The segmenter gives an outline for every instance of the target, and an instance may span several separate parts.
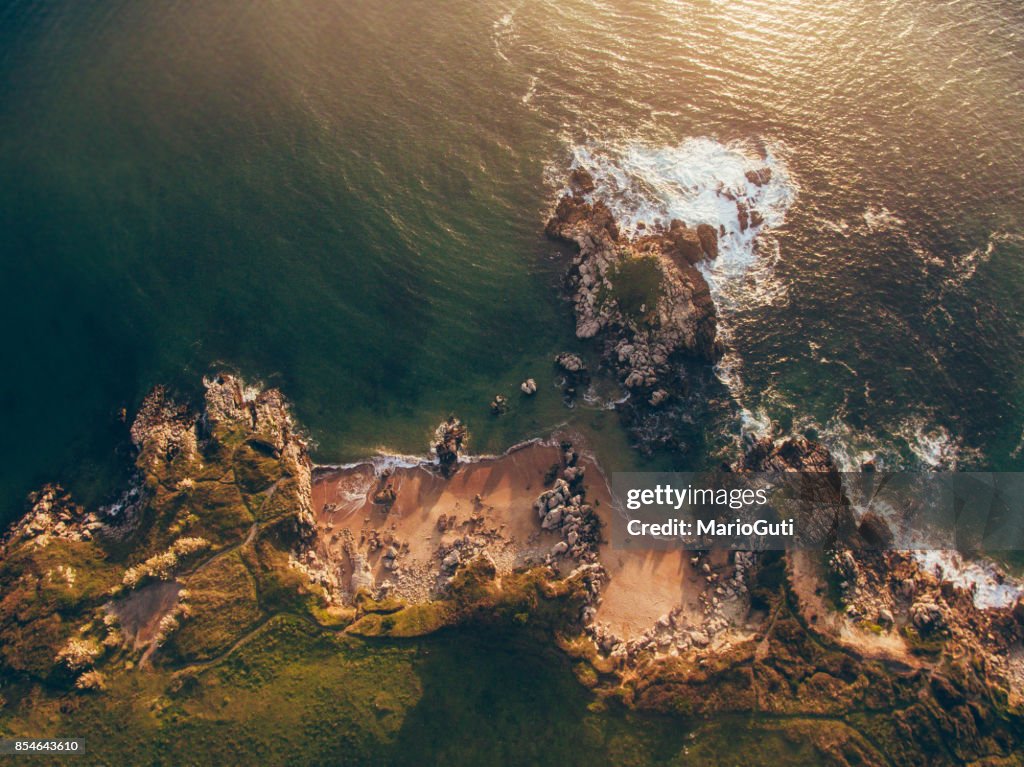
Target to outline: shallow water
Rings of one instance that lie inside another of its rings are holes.
[[[570,420],[619,462],[624,444],[611,413],[582,407],[570,414],[561,405],[549,359],[573,343],[569,307],[556,298],[561,260],[540,227],[570,164],[587,161],[630,188],[616,203],[623,216],[693,215],[732,227],[731,211],[711,189],[734,182],[738,168],[769,163],[776,171],[757,243],[739,235],[711,274],[732,351],[718,372],[744,411],[744,422],[717,422],[710,450],[727,453],[741,428],[818,432],[849,464],[877,454],[889,465],[1009,468],[1024,464],[1024,204],[1022,12],[1017,2],[650,2],[382,3],[72,3],[10,2],[0,14],[0,298],[6,368],[0,387],[0,502],[9,518],[32,485],[58,477],[92,500],[110,491],[125,460],[114,452],[126,436],[115,415],[160,381],[190,392],[209,367],[224,364],[283,388],[318,441],[322,461],[348,461],[379,448],[420,454],[435,423],[453,410],[469,424],[477,452],[493,452]],[[486,405],[499,390],[514,396],[513,413],[494,421]],[[519,402],[516,386],[528,374],[542,384],[537,399]]]

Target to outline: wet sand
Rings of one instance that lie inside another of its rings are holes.
[[[443,581],[439,551],[461,537],[468,535],[488,540],[487,549],[497,565],[499,576],[519,566],[540,562],[560,539],[558,533],[542,530],[532,504],[545,489],[544,476],[560,460],[560,449],[552,444],[530,443],[499,457],[462,464],[456,475],[447,480],[425,465],[393,468],[385,480],[380,475],[381,468],[369,462],[342,469],[318,470],[313,487],[313,503],[322,544],[329,559],[343,564],[348,578],[358,566],[351,557],[353,550],[364,556],[376,586],[390,579],[396,594],[411,599],[431,599]],[[607,529],[615,510],[606,478],[594,460],[585,454],[579,459],[586,472],[587,501],[593,505],[605,529],[598,557],[609,575],[595,619],[624,640],[641,634],[662,617],[680,605],[697,620],[700,610],[697,599],[705,584],[690,564],[688,551],[657,552],[614,550],[607,541]],[[389,509],[374,502],[374,495],[388,482],[396,495]],[[386,569],[384,553],[390,545],[401,551],[397,559],[400,575]],[[560,569],[567,573],[577,564],[574,560],[559,560]],[[449,520],[442,528],[438,523],[441,518]]]

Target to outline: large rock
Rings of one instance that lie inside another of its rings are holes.
[[[460,453],[468,434],[467,429],[458,418],[452,415],[438,426],[435,433],[432,449],[437,458],[438,468],[443,476],[450,477],[457,471]]]
[[[717,235],[712,227],[704,225],[694,230],[676,219],[670,226],[633,239],[620,234],[609,209],[600,201],[588,202],[581,190],[588,186],[586,176],[570,182],[574,192],[561,198],[545,230],[550,237],[574,244],[578,248],[567,277],[576,315],[577,335],[581,338],[603,338],[611,350],[619,342],[628,342],[634,353],[627,358],[618,353],[608,359],[624,381],[629,377],[634,387],[639,381],[653,389],[659,378],[670,375],[668,360],[675,354],[713,359],[722,351],[717,341],[717,315],[707,282],[693,264],[717,254]],[[641,378],[629,374],[639,369]]]
[[[718,255],[718,233],[716,229],[710,225],[706,224],[701,224],[697,226],[697,233],[703,253],[710,259],[716,259]]]

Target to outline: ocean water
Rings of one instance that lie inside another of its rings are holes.
[[[128,462],[120,408],[132,410],[155,382],[193,394],[202,373],[223,365],[284,389],[317,443],[319,460],[342,463],[378,450],[423,453],[434,424],[452,411],[468,422],[477,452],[494,452],[567,422],[589,434],[610,463],[631,460],[612,413],[597,403],[566,410],[555,385],[552,356],[574,347],[570,309],[556,293],[566,256],[541,237],[542,224],[570,167],[583,164],[598,175],[599,191],[628,225],[676,217],[724,226],[723,257],[709,270],[730,351],[716,372],[738,412],[715,423],[708,451],[724,456],[743,432],[816,433],[850,466],[872,456],[892,467],[1024,468],[1024,11],[1016,0],[814,2],[749,0],[384,3],[327,1],[190,3],[155,0],[95,3],[11,1],[0,10],[0,309],[5,367],[0,382],[0,511],[9,520],[33,485],[58,478],[93,503],[112,493]],[[742,233],[732,195],[761,213],[763,224]],[[498,391],[513,397],[513,412],[493,420],[486,405]],[[541,385],[535,400],[519,400],[517,384],[530,375]],[[766,166],[773,180],[759,190],[743,174]]]

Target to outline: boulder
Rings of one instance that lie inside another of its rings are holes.
[[[586,366],[582,359],[577,355],[567,352],[562,352],[555,359],[556,364],[565,372],[575,374],[580,374],[588,372]]]
[[[449,572],[455,570],[461,562],[461,556],[458,549],[453,549],[442,559],[442,567]]]
[[[759,169],[746,171],[745,176],[749,182],[758,186],[762,186],[770,182],[772,178],[772,170],[768,167],[764,167]]]
[[[548,512],[543,519],[541,527],[546,530],[556,529],[561,524],[563,516],[563,507],[558,507]]]
[[[697,226],[697,233],[703,253],[709,259],[716,259],[718,255],[718,233],[715,228],[707,224],[701,224]]]

